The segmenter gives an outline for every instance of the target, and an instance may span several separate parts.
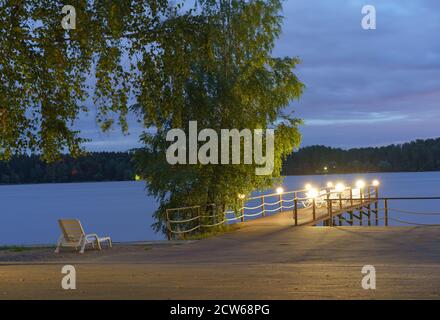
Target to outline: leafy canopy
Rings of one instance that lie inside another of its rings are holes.
[[[62,152],[66,151],[75,156],[81,153],[84,140],[73,126],[81,113],[90,111],[85,105],[94,104],[98,122],[103,130],[107,130],[116,122],[127,133],[127,122],[128,102],[156,70],[148,69],[150,65],[135,57],[154,56],[157,48],[154,44],[167,17],[175,14],[179,7],[171,7],[166,0],[147,1],[127,0],[73,0],[68,3],[76,8],[76,30],[64,30],[61,25],[64,0],[0,0],[0,158],[7,159],[12,155],[30,151],[40,153],[47,162],[58,160]]]
[[[298,127],[301,121],[281,113],[291,100],[300,97],[304,86],[296,77],[293,71],[298,62],[297,58],[275,58],[270,54],[281,31],[281,1],[232,1],[201,1],[198,10],[185,18],[183,23],[181,17],[168,20],[168,30],[161,39],[164,50],[159,60],[151,62],[158,71],[146,83],[139,97],[138,109],[157,130],[154,134],[145,133],[142,137],[145,147],[137,152],[135,157],[138,170],[147,182],[148,191],[160,200],[160,207],[155,214],[158,222],[155,226],[159,230],[164,227],[165,213],[166,208],[215,203],[220,208],[237,203],[237,195],[272,186],[280,175],[282,160],[301,142]],[[188,121],[197,121],[199,128],[210,128],[219,133],[221,129],[275,129],[275,168],[271,176],[255,176],[255,165],[169,165],[165,158],[167,146],[166,133],[173,128],[181,128],[188,134]],[[186,29],[179,26],[185,24]]]
[[[199,0],[195,1],[137,0],[72,0],[68,3],[77,9],[76,30],[64,30],[61,26],[63,0],[0,0],[0,158],[7,159],[13,155],[28,152],[40,153],[46,162],[57,161],[65,151],[76,157],[84,151],[82,145],[85,140],[74,127],[81,113],[95,111],[101,128],[106,131],[116,123],[124,132],[128,132],[126,117],[131,108],[146,128],[154,128],[154,134],[145,133],[140,137],[146,146],[136,153],[136,167],[147,182],[148,191],[160,200],[160,208],[156,213],[158,230],[162,227],[164,209],[173,206],[212,203],[224,206],[236,203],[238,193],[249,193],[254,190],[271,186],[280,174],[282,159],[300,144],[300,135],[297,128],[301,121],[281,112],[291,100],[300,97],[304,87],[292,71],[298,63],[297,58],[275,58],[270,54],[281,31],[281,0]],[[173,128],[187,129],[189,120],[197,120],[199,127],[216,129],[275,129],[275,168],[271,176],[255,176],[255,165],[185,165],[169,166],[165,159],[166,132]]]

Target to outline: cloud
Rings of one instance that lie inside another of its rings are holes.
[[[361,28],[361,9],[365,1],[356,0],[340,2],[317,0],[285,1],[284,9],[285,17],[283,33],[275,49],[276,56],[298,56],[303,62],[295,72],[306,85],[305,93],[301,99],[292,103],[289,109],[294,109],[297,115],[305,120],[303,131],[303,145],[316,144],[343,145],[373,145],[412,139],[419,137],[440,136],[438,121],[440,114],[440,42],[438,36],[440,29],[440,2],[427,0],[371,0],[367,3],[375,5],[377,13],[377,30],[366,31]]]
[[[352,125],[366,124],[368,125],[389,122],[407,120],[413,121],[417,119],[409,119],[408,115],[398,114],[394,114],[386,112],[382,113],[378,112],[374,112],[370,113],[360,113],[357,117],[345,118],[319,119],[305,119],[305,126],[324,126],[347,125],[347,124]]]
[[[440,116],[440,42],[438,38],[440,31],[440,2],[436,0],[368,0],[331,1],[325,0],[284,0],[284,21],[283,32],[275,47],[274,56],[297,56],[303,61],[295,72],[306,87],[304,95],[287,108],[295,110],[295,115],[306,120],[303,129],[303,145],[324,144],[335,146],[353,146],[378,145],[424,137],[440,136],[440,127],[438,123]],[[123,149],[136,144],[138,134],[142,129],[134,120],[130,120],[132,135],[127,137],[115,132],[107,136],[100,134],[92,116],[79,122],[79,128],[95,141],[87,146],[96,149]],[[364,31],[361,27],[361,9],[364,4],[375,5],[377,13],[377,30]]]

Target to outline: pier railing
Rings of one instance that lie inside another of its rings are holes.
[[[197,206],[167,209],[167,219],[168,237],[190,233],[202,229],[240,221],[244,222],[246,217],[250,218],[280,212],[284,209],[293,213],[292,217],[295,225],[315,225],[321,221],[324,226],[360,225],[377,226],[381,224],[387,227],[391,221],[396,225],[425,226],[439,226],[440,224],[429,221],[425,223],[420,221],[421,217],[440,217],[440,211],[412,210],[407,209],[407,201],[417,201],[424,204],[431,200],[440,200],[440,197],[379,197],[379,191],[377,186],[371,186],[364,188],[344,188],[344,190],[333,191],[325,188],[326,192],[318,195],[314,194],[313,197],[299,197],[305,190],[292,191],[281,194],[268,194],[248,198],[247,201],[260,201],[259,205],[241,207],[238,213],[234,211],[218,211],[213,203],[205,206]],[[299,212],[311,214],[311,220],[299,224]],[[415,222],[409,216],[418,216]],[[257,212],[246,212],[246,210],[260,210]],[[277,207],[267,209],[266,206],[276,206]],[[267,201],[271,197],[272,201]],[[274,197],[278,198],[273,201]]]
[[[378,196],[378,186],[369,185],[360,187],[349,187],[335,188],[329,187],[318,189],[313,188],[265,194],[241,199],[242,206],[237,210],[221,210],[214,204],[175,208],[166,210],[168,236],[170,239],[173,234],[180,235],[207,228],[233,223],[238,221],[245,222],[246,218],[264,217],[269,214],[279,213],[285,211],[293,211],[293,217],[295,225],[299,225],[298,211],[303,210],[311,210],[312,214],[312,222],[319,220],[317,216],[317,212],[322,211],[324,207],[330,218],[338,205],[341,209],[348,205],[353,206],[371,202],[373,198]]]

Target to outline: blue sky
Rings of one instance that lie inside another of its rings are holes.
[[[301,128],[303,136],[302,146],[318,144],[346,148],[361,146],[373,146],[404,142],[420,138],[440,137],[440,1],[434,0],[287,0],[284,4],[284,20],[283,33],[277,42],[274,56],[298,56],[303,62],[295,72],[307,88],[300,100],[292,102],[288,109],[294,110],[297,117],[304,119],[305,123]],[[117,129],[108,134],[100,133],[94,119],[94,113],[90,112],[89,116],[81,118],[78,124],[83,136],[92,138],[93,142],[87,144],[88,150],[124,150],[138,146],[138,136],[142,129],[131,120],[130,136],[122,136]],[[362,30],[361,25],[362,15],[361,10],[364,5],[375,5],[377,12],[377,30]]]

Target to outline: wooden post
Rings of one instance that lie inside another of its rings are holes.
[[[388,199],[386,199],[384,200],[385,218],[385,226],[388,226]]]
[[[342,193],[339,193],[339,205],[341,211],[343,209],[342,200]]]
[[[211,208],[211,212],[210,215],[212,215],[212,221],[215,225],[216,224],[218,220],[217,219],[217,209],[215,204],[211,204],[213,205],[207,205]]]
[[[265,214],[265,197],[263,194],[262,199],[262,215],[264,218]]]
[[[326,198],[327,206],[327,212],[329,217],[329,219],[331,215],[330,210],[331,205],[330,200],[331,202],[330,197],[330,193],[328,189],[326,194],[327,200]],[[326,226],[330,225],[329,224],[329,220],[327,220]]]
[[[283,208],[283,195],[281,192],[280,197],[280,214],[282,212]]]
[[[364,199],[363,193],[363,189],[361,188],[359,188],[360,192],[360,199],[361,209],[363,206],[363,197]]]
[[[327,208],[329,211],[330,204],[329,206],[330,198],[330,192],[327,191],[326,195],[327,199]]]
[[[313,199],[313,204],[312,209],[313,221],[317,220],[316,219],[316,201],[314,197]]]
[[[166,214],[167,222],[166,220],[167,230],[167,239],[170,240],[171,240],[172,235],[171,232],[171,226],[169,220],[169,209],[166,209]]]
[[[330,200],[329,203],[329,225],[332,226],[333,226],[333,219],[332,200]]]
[[[368,213],[368,226],[371,226],[371,190],[369,186],[368,188],[368,203],[367,207]]]
[[[170,222],[167,221],[167,239],[170,240],[171,240],[172,235],[171,232],[171,227]]]
[[[199,228],[195,231],[198,232],[200,232],[203,228],[200,227],[201,224],[203,224],[201,220],[200,213],[200,206],[198,206],[197,208],[197,212],[198,220],[197,218]]]
[[[242,203],[241,216],[241,222],[244,222],[245,221],[244,212],[244,202],[242,199]]]
[[[379,190],[378,186],[376,186],[375,189],[375,199],[376,197],[375,204],[375,223],[377,227],[379,224],[379,219],[378,206]]]
[[[362,226],[363,224],[363,189],[361,188],[359,188],[360,192],[360,202],[359,217],[359,221],[360,221],[359,225]]]
[[[350,206],[353,206],[353,191],[351,186],[350,189]]]
[[[295,226],[298,226],[298,201],[296,196],[295,195],[294,204],[294,214]]]

